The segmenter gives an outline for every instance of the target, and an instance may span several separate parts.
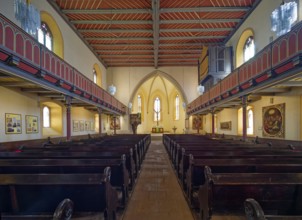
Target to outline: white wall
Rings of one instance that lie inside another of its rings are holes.
[[[238,110],[236,109],[226,109],[216,114],[217,115],[216,128],[217,133],[223,134],[221,133],[223,133],[227,135],[233,134],[237,134],[238,132],[238,117],[235,116],[238,114]],[[223,122],[228,122],[231,121],[231,130],[228,130],[220,129],[220,123]]]
[[[263,137],[262,127],[263,119],[263,107],[285,103],[285,139],[292,140],[299,140],[301,132],[301,96],[263,96],[261,100],[255,102],[249,105],[253,108],[254,112],[254,135],[251,136],[256,136]],[[217,133],[222,134],[222,133],[230,135],[242,135],[242,131],[238,127],[238,118],[242,117],[241,113],[238,113],[238,109],[225,109],[217,114],[217,119],[216,123]],[[204,126],[204,132],[211,133],[212,129],[211,124],[212,123],[211,114],[207,114]],[[227,121],[232,121],[232,131],[224,130],[220,130],[220,122],[224,122]],[[271,98],[273,98],[273,103],[271,103]]]
[[[0,142],[16,141],[20,140],[31,139],[37,139],[42,138],[41,129],[41,121],[39,104],[34,97],[31,97],[23,93],[23,94],[17,91],[12,90],[4,88],[5,87],[0,87],[0,101],[1,105],[0,112]],[[6,134],[5,129],[5,113],[21,114],[22,124],[22,134]],[[25,124],[25,115],[32,115],[38,117],[38,123],[39,123],[38,127],[39,133],[28,134],[26,133]]]
[[[115,97],[123,103],[128,106],[130,99],[131,95],[135,92],[134,90],[139,83],[147,76],[157,70],[156,69],[149,67],[122,67],[118,68],[108,68],[107,73],[107,84],[109,85],[113,84],[117,87],[117,91]],[[198,96],[196,88],[198,84],[198,72],[197,67],[172,67],[158,68],[158,70],[163,72],[167,74],[177,81],[177,82],[181,87],[185,93],[188,101],[189,102],[193,101]]]

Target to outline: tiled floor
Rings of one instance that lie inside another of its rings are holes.
[[[194,219],[190,209],[185,199],[174,172],[169,161],[168,154],[167,154],[161,141],[152,141],[143,164],[141,171],[134,190],[122,219],[125,220],[192,220]]]

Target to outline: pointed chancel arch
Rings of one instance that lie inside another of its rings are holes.
[[[185,93],[183,89],[179,83],[172,77],[168,74],[162,71],[156,70],[149,74],[140,81],[137,84],[130,97],[130,98],[129,102],[133,102],[132,101],[137,93],[137,92],[143,83],[152,78],[154,78],[157,76],[158,76],[162,79],[166,79],[171,82],[180,93],[180,95],[185,103],[188,103],[186,94]],[[149,102],[148,100],[147,102]]]
[[[60,58],[64,59],[64,44],[62,34],[54,18],[48,13],[44,11],[41,11],[40,15],[41,17],[41,22],[45,22],[49,28],[51,33],[52,33],[53,46],[52,48],[54,53],[60,57]]]
[[[138,133],[143,132],[148,132],[153,131],[153,128],[158,126],[164,129],[164,132],[173,132],[173,127],[177,127],[178,129],[176,133],[182,133],[185,126],[185,122],[186,114],[185,109],[180,106],[185,106],[181,103],[187,103],[187,98],[182,88],[178,82],[172,77],[166,73],[161,71],[155,70],[138,82],[133,92],[130,97],[129,103],[132,103],[131,113],[139,113],[138,102],[138,96],[142,97],[141,98],[141,112],[142,120],[142,124],[138,128]],[[155,120],[156,116],[154,109],[154,104],[157,97],[159,98],[160,102],[160,116],[159,121]],[[180,119],[176,120],[175,101],[178,95],[179,118]]]

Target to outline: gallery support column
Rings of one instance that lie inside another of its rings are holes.
[[[116,115],[113,115],[113,124],[114,122],[113,127],[114,131],[114,135],[116,135]]]
[[[242,133],[242,137],[243,141],[245,141],[247,137],[247,96],[242,96],[242,129],[243,129]]]
[[[102,120],[101,116],[102,110],[101,108],[97,108],[99,120],[99,133],[100,137],[102,133]]]
[[[215,113],[214,109],[215,108],[211,109],[212,121],[212,137],[216,136],[215,135]]]
[[[66,138],[67,141],[71,141],[71,104],[72,98],[68,96],[65,96],[65,100],[66,112],[66,128],[67,132],[65,133],[67,133]]]

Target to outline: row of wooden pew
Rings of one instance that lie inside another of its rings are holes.
[[[114,136],[106,136],[98,138],[89,138],[75,141],[54,143],[50,140],[40,145],[21,145],[13,151],[6,151],[4,150],[0,152],[0,203],[1,219],[68,219],[75,216],[81,217],[95,215],[99,215],[108,220],[113,220],[117,219],[117,212],[125,208],[130,195],[133,190],[146,152],[151,142],[151,135],[116,135]],[[5,145],[0,147],[5,149]]]
[[[163,137],[163,142],[169,154],[170,158],[188,201],[192,208],[198,210],[200,219],[210,219],[214,216],[230,216],[243,217],[249,219],[302,219],[302,146],[283,145],[262,143],[243,142],[238,140],[216,139],[209,138],[208,136],[194,135],[179,135],[165,134]],[[266,213],[266,217],[259,217],[259,213]]]

